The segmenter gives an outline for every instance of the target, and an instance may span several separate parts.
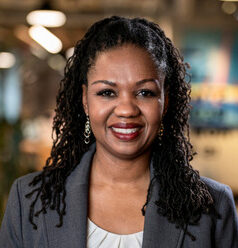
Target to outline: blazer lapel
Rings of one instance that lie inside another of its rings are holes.
[[[142,248],[177,248],[181,247],[183,240],[184,235],[184,231],[180,229],[175,227],[175,224],[170,223],[167,218],[157,213],[157,207],[155,202],[158,198],[159,187],[158,183],[155,182],[152,188],[152,193],[151,198],[146,208],[145,219],[144,229],[143,240]],[[153,175],[153,171],[151,167],[151,178]]]
[[[82,158],[80,163],[70,175],[67,180],[66,188],[67,192],[66,199],[66,214],[63,219],[63,226],[60,228],[55,227],[59,220],[58,214],[55,211],[49,210],[47,214],[45,215],[43,220],[46,228],[45,231],[48,241],[49,247],[54,248],[68,247],[73,248],[87,248],[87,227],[88,205],[89,179],[92,159],[96,149],[96,144],[91,145],[89,150]],[[157,212],[157,207],[154,202],[155,202],[158,196],[158,185],[156,182],[153,187],[151,198],[146,209],[143,240],[142,248],[179,248],[182,243],[184,235],[184,231],[175,227],[175,225],[168,222],[166,217],[161,216]]]
[[[59,248],[63,247],[78,248],[86,248],[87,238],[87,227],[88,205],[88,199],[89,179],[91,166],[91,162],[94,154],[96,145],[94,143],[90,148],[88,152],[83,156],[80,163],[71,174],[67,179],[66,188],[66,214],[63,219],[63,226],[59,228],[54,226],[60,221],[58,215],[54,209],[54,211],[50,210],[45,216],[44,220],[47,229],[46,230],[48,238],[49,247],[54,248],[52,247]]]

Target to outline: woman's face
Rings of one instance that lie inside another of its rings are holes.
[[[158,132],[163,114],[167,104],[167,97],[164,90],[164,74],[156,70],[154,63],[147,52],[143,49],[130,44],[128,44],[118,47],[102,52],[96,57],[94,66],[88,71],[88,86],[83,85],[83,102],[85,111],[89,116],[91,127],[96,139],[97,149],[100,148],[112,155],[124,159],[128,159],[133,158],[142,154],[149,149]]]

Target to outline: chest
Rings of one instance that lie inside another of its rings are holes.
[[[89,217],[91,221],[105,230],[113,233],[122,234],[127,234],[139,232],[143,230],[144,226],[144,217],[142,214],[141,210],[146,200],[146,191],[132,190],[125,190],[112,189],[103,187],[95,186],[91,186],[89,192]]]

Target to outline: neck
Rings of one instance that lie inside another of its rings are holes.
[[[132,159],[124,159],[116,158],[110,153],[104,150],[97,147],[97,149],[93,159],[91,179],[91,183],[106,185],[121,187],[136,187],[140,185],[148,184],[150,179],[150,172],[149,168],[150,160],[150,156],[151,152],[148,151],[142,155]]]

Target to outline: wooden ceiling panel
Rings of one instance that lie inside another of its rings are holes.
[[[25,10],[33,9],[34,8],[40,6],[40,5],[42,2],[42,0],[0,0],[0,8],[5,9]]]

